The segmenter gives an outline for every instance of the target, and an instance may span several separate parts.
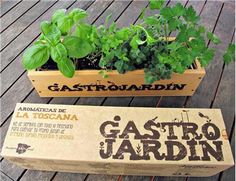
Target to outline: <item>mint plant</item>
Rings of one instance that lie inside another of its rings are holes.
[[[23,65],[28,70],[35,69],[47,64],[48,60],[52,59],[64,76],[71,78],[74,74],[76,69],[84,69],[80,67],[81,63],[86,61],[95,68],[99,67],[100,73],[104,77],[108,77],[106,72],[113,70],[117,70],[121,74],[138,69],[144,69],[146,83],[150,84],[158,80],[171,78],[172,73],[179,73],[181,74],[193,64],[195,60],[199,61],[202,67],[206,67],[214,57],[215,50],[207,47],[208,40],[218,45],[221,41],[213,32],[207,32],[203,26],[199,25],[199,18],[192,6],[185,8],[179,2],[173,7],[164,7],[164,0],[150,0],[150,9],[153,10],[159,9],[160,13],[144,18],[145,10],[142,14],[143,22],[139,24],[121,28],[117,28],[116,23],[112,22],[108,25],[111,15],[106,18],[105,24],[98,27],[85,23],[85,19],[88,14],[83,10],[79,9],[75,9],[68,13],[61,9],[56,11],[53,15],[50,22],[45,21],[41,23],[41,36],[31,47],[26,50],[23,56]],[[230,63],[234,59],[235,45],[230,44],[223,57],[226,64]],[[169,40],[170,32],[175,32],[177,38],[173,41]]]

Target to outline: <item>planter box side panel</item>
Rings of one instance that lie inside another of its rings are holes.
[[[126,73],[127,74],[118,74],[116,71],[108,72],[109,78],[104,78],[95,70],[76,71],[74,78],[67,78],[62,75],[59,71],[29,71],[28,75],[33,85],[41,97],[98,97],[121,96],[190,96],[194,93],[201,81],[205,74],[205,70],[201,68],[193,70],[188,70],[183,74],[173,74],[171,79],[165,80],[157,81],[151,85],[146,85],[144,79],[144,74],[143,70],[138,70]]]

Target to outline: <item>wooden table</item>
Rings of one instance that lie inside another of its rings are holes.
[[[221,108],[222,110],[233,151],[235,143],[234,129],[235,115],[235,82],[234,77],[235,65],[233,63],[228,66],[223,64],[222,57],[225,49],[230,42],[234,41],[235,23],[235,6],[233,1],[209,1],[179,0],[183,5],[188,6],[192,5],[201,16],[201,23],[206,26],[208,31],[212,31],[222,39],[222,43],[216,46],[209,42],[208,47],[217,47],[216,55],[210,66],[206,69],[207,73],[196,93],[191,97],[154,97],[94,98],[40,98],[32,86],[27,76],[27,72],[23,68],[21,64],[22,54],[25,49],[32,44],[39,35],[39,25],[42,20],[50,19],[51,14],[57,9],[62,8],[71,9],[77,7],[82,8],[87,10],[89,14],[88,22],[97,25],[103,24],[107,15],[113,13],[112,20],[116,20],[118,27],[140,22],[139,17],[143,9],[148,7],[148,1],[135,0],[137,1],[123,0],[107,1],[103,0],[91,1],[87,0],[79,1],[64,0],[64,1],[26,1],[4,0],[0,2],[1,10],[1,25],[0,29],[1,35],[1,100],[2,105],[0,125],[1,141],[1,148],[16,102],[59,104],[91,105],[112,106],[134,106],[157,107],[186,107]],[[228,170],[215,176],[206,178],[160,177],[118,176],[78,174],[55,172],[48,172],[27,170],[17,167],[1,157],[0,159],[1,163],[1,180],[25,180],[29,181],[38,180],[51,180],[55,181],[84,180],[107,180],[111,181],[116,180],[132,180],[136,181],[141,180],[186,180],[190,181],[195,180],[221,180],[230,181],[234,180],[234,167]],[[166,1],[166,6],[171,6],[178,2],[175,0]],[[147,14],[151,13],[149,10]]]

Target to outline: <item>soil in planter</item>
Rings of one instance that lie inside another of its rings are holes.
[[[76,70],[101,70],[101,68],[99,66],[99,61],[101,57],[99,56],[97,57],[91,61],[92,60],[88,57],[82,58],[84,59],[79,59],[75,60]],[[36,69],[39,71],[54,70],[58,70],[57,65],[54,61],[50,58],[47,63],[42,66],[43,67]],[[135,68],[140,69],[141,69],[147,66],[147,64],[142,64]],[[188,68],[191,69],[196,69],[196,64],[195,62]]]
[[[82,59],[76,59],[74,60],[76,68],[76,70],[100,70],[101,68],[99,66],[99,61],[101,57],[100,55],[95,57],[90,55],[91,56],[88,56]],[[39,71],[42,70],[58,70],[57,65],[54,61],[50,58],[47,63],[42,66],[42,67],[38,69]]]

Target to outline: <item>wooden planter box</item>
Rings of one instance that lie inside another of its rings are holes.
[[[165,80],[157,81],[151,85],[146,85],[144,79],[144,70],[137,70],[129,72],[125,74],[120,74],[116,71],[108,72],[109,78],[104,78],[99,74],[99,70],[77,70],[73,78],[67,78],[62,75],[59,71],[29,71],[28,76],[38,93],[42,97],[88,97],[92,96],[96,97],[121,96],[190,96],[194,93],[201,81],[205,74],[205,70],[202,68],[198,62],[196,62],[195,68],[186,70],[183,74],[173,74],[171,79]]]

